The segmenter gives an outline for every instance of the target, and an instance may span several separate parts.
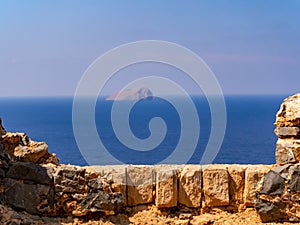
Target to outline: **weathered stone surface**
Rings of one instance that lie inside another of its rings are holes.
[[[225,165],[209,165],[208,167],[203,170],[203,188],[205,200],[205,205],[211,207],[225,206],[229,205],[229,178],[227,169]]]
[[[300,127],[300,94],[296,94],[285,99],[280,108],[276,116],[276,120],[275,125],[278,127]]]
[[[44,142],[38,142],[30,141],[30,142],[27,146],[19,145],[14,149],[14,155],[17,159],[18,161],[29,162],[38,163],[41,158],[45,156],[48,152],[48,147],[46,143]]]
[[[7,203],[16,208],[25,210],[30,213],[34,214],[38,214],[39,212],[40,205],[45,204],[45,202],[48,202],[49,195],[50,191],[50,187],[46,185],[34,184],[27,184],[22,181],[18,181],[13,179],[8,178],[4,178],[4,185],[6,200]]]
[[[264,165],[247,165],[247,167],[245,173],[245,180],[244,199],[244,203],[248,206],[253,206],[253,204],[255,200],[255,193],[257,186],[259,182],[262,182],[262,179],[267,172],[271,169],[270,166]]]
[[[173,207],[177,205],[177,197],[178,193],[177,188],[177,171],[176,169],[168,168],[158,168],[156,171],[156,194],[155,203],[158,208],[162,208]]]
[[[29,162],[14,162],[10,167],[6,175],[7,178],[12,178],[22,180],[26,180],[34,182],[38,184],[44,184],[48,185],[50,184],[52,180],[52,176],[47,171],[47,169],[39,165]]]
[[[300,206],[299,202],[300,196],[300,164],[287,164],[287,165],[275,167],[269,172],[265,175],[264,180],[262,187],[257,190],[256,197],[256,202],[255,206],[261,218],[265,222],[269,222],[277,220],[282,220],[289,221],[300,222]]]
[[[284,139],[285,138],[292,138],[299,139],[300,137],[300,128],[298,127],[277,127],[274,131],[276,135],[280,138]]]
[[[54,178],[55,189],[56,193],[84,193],[86,190],[85,173],[85,169],[79,167],[66,165],[62,165],[57,168],[57,169],[54,174],[52,174]]]
[[[278,139],[276,146],[276,164],[281,165],[298,162],[300,161],[300,140],[292,139]]]
[[[276,201],[272,202],[268,201],[259,200],[255,203],[255,207],[259,214],[262,221],[263,222],[271,222],[283,220],[287,218],[287,216],[284,210],[286,206],[285,203],[284,203],[280,201]]]
[[[153,167],[149,166],[129,166],[127,169],[127,202],[129,206],[136,206],[134,205],[153,203],[154,199],[153,197],[154,181],[154,171]]]
[[[244,192],[245,180],[245,167],[241,165],[228,165],[229,181],[229,192],[230,202],[233,204],[242,204],[244,201],[243,196]]]
[[[204,214],[203,214],[199,216],[194,216],[192,220],[190,222],[191,225],[207,225],[214,224],[219,218],[220,220],[220,215]]]
[[[15,147],[22,143],[22,139],[26,139],[26,134],[22,133],[15,133],[7,132],[1,137],[0,142],[1,144],[4,152],[7,153],[12,159],[14,156],[14,151]]]
[[[124,196],[120,193],[108,193],[103,191],[99,191],[96,193],[89,193],[87,197],[81,202],[81,210],[84,211],[89,212],[87,211],[95,212],[100,211],[105,213],[108,215],[113,214],[120,211],[120,210],[124,203]]]
[[[288,186],[291,192],[296,192],[300,191],[300,166],[298,165],[294,165],[296,166],[291,166],[290,170],[288,171],[290,172],[289,175],[289,179]]]
[[[184,205],[188,207],[200,207],[201,205],[202,197],[201,199],[202,193],[202,173],[201,166],[199,165],[187,165],[182,168],[182,169],[179,174],[179,186],[178,199],[179,203]]]
[[[126,171],[127,165],[116,165],[112,166],[90,166],[84,167],[86,170],[87,174],[90,174],[97,177],[99,176],[104,179],[107,179],[110,183],[111,187],[114,192],[118,192],[122,193],[124,197],[124,202],[126,206],[127,204],[126,189]]]
[[[272,195],[282,195],[284,190],[285,184],[285,179],[279,174],[271,170],[264,176],[263,184],[261,193],[263,194]]]

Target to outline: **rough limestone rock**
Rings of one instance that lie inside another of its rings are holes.
[[[160,208],[173,207],[177,205],[177,196],[178,192],[177,187],[177,171],[176,169],[168,168],[158,168],[156,172],[156,190],[155,203],[158,208]]]
[[[245,166],[239,165],[228,165],[227,169],[229,174],[229,193],[230,201],[232,205],[238,206],[244,202],[243,195],[244,195],[245,179]]]
[[[275,125],[277,127],[300,127],[300,94],[296,94],[285,99],[280,108],[276,116],[276,120]]]
[[[281,165],[292,163],[295,163],[300,161],[300,140],[292,139],[278,139],[276,146],[276,164]]]
[[[85,169],[84,169],[80,167],[68,165],[63,165],[59,167],[58,167],[54,174],[51,175],[55,178],[54,179],[55,190],[57,194],[61,195],[64,193],[85,193],[87,188],[85,180]]]
[[[108,180],[110,183],[111,187],[114,192],[119,192],[123,194],[124,198],[124,205],[127,205],[126,181],[126,170],[128,166],[126,165],[116,165],[112,166],[91,166],[83,167],[86,169],[86,173],[88,173],[92,176],[97,177],[101,177]]]
[[[48,147],[46,143],[44,142],[36,142],[30,141],[30,143],[28,145],[24,146],[20,145],[15,148],[14,151],[14,155],[17,159],[18,161],[29,162],[38,163],[41,158],[45,156],[48,152]]]
[[[152,99],[153,97],[153,95],[150,89],[143,87],[142,88],[134,89],[126,89],[121,92],[114,94],[108,97],[106,100],[137,100],[148,99]]]
[[[300,194],[300,164],[286,164],[288,165],[278,166],[274,168],[265,175],[263,181],[262,185],[257,189],[256,196],[256,200],[255,207],[263,222],[285,221],[300,222],[300,206],[299,202]]]
[[[154,168],[150,166],[129,166],[127,169],[127,202],[129,206],[133,206],[142,204],[146,204],[153,203],[154,201],[153,195],[155,179],[154,181]]]
[[[278,137],[283,139],[287,138],[300,139],[300,128],[298,127],[277,127],[274,131],[275,133]]]
[[[1,137],[0,142],[1,144],[4,152],[5,152],[12,158],[14,158],[14,148],[21,144],[22,145],[26,145],[27,143],[28,138],[25,133],[15,133],[7,132]]]
[[[205,205],[209,207],[214,207],[225,206],[229,205],[229,177],[228,172],[225,166],[223,165],[209,165],[208,167],[203,170],[203,188],[205,200]]]
[[[4,152],[8,154],[12,160],[16,161],[31,162],[40,164],[47,163],[51,163],[58,164],[58,160],[55,154],[48,153],[48,147],[46,143],[42,142],[37,142],[33,141],[24,133],[17,133],[5,132],[0,139],[0,144]]]
[[[32,181],[38,184],[42,184],[49,185],[52,181],[52,177],[45,168],[37,164],[36,164],[29,162],[14,162],[10,167],[7,173],[6,172],[6,177],[9,178],[20,180]]]
[[[202,195],[202,170],[200,165],[187,165],[182,168],[182,169],[179,174],[179,186],[178,199],[179,203],[184,205],[188,207],[201,207]]]
[[[253,206],[256,198],[255,193],[257,187],[259,183],[267,172],[271,169],[270,166],[264,165],[247,165],[247,167],[245,173],[245,180],[244,197],[244,201],[247,206]]]
[[[46,202],[46,205],[52,205],[49,201],[54,196],[49,196],[50,191],[50,187],[48,185],[32,184],[28,184],[23,181],[19,180],[9,179],[11,178],[4,178],[4,185],[6,200],[7,203],[16,208],[24,210],[32,214],[40,214],[39,208],[43,208],[42,204]],[[52,203],[53,205],[53,200]]]

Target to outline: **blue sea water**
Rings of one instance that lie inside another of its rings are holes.
[[[214,163],[265,164],[275,164],[275,144],[277,138],[273,132],[276,113],[285,96],[225,96],[227,112],[227,122],[226,131],[223,143]],[[0,116],[3,120],[3,124],[7,131],[26,132],[32,140],[44,141],[48,144],[50,152],[56,153],[61,163],[83,165],[88,165],[78,147],[73,133],[72,122],[72,105],[73,99],[69,97],[59,98],[0,98]],[[112,101],[98,100],[95,112],[95,119],[99,136],[106,147],[110,150],[110,154],[124,163],[137,164],[156,164],[170,155],[176,146],[180,137],[181,125],[176,109],[169,103],[162,99],[157,98],[153,100],[138,102],[131,111],[129,123],[135,136],[142,139],[147,138],[150,134],[148,127],[150,119],[154,117],[161,117],[167,125],[167,133],[165,138],[159,146],[151,151],[137,152],[123,145],[114,134],[111,123],[111,114]],[[194,153],[188,163],[199,163],[208,141],[210,133],[211,118],[209,106],[205,97],[194,96],[193,100],[198,112],[200,123],[200,137]],[[108,160],[107,164],[112,164]]]

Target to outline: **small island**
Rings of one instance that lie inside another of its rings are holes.
[[[149,89],[145,87],[140,87],[142,88],[132,89],[126,89],[120,92],[114,94],[105,99],[108,100],[115,100],[119,101],[124,100],[151,100],[154,98],[153,94],[150,89]]]

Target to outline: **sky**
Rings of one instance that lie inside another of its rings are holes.
[[[13,96],[73,96],[80,80],[86,70],[93,61],[106,52],[113,48],[126,43],[143,40],[162,40],[176,43],[190,49],[201,57],[214,73],[224,94],[292,94],[300,91],[300,1],[259,0],[245,1],[240,0],[192,1],[175,1],[164,0],[142,1],[58,0],[46,0],[10,1],[0,0],[0,76],[1,80],[0,97]],[[162,74],[181,83],[192,93],[196,94],[202,91],[183,74],[171,68],[147,65],[136,68],[130,68],[115,76],[104,90],[103,94],[111,94],[138,74]]]

